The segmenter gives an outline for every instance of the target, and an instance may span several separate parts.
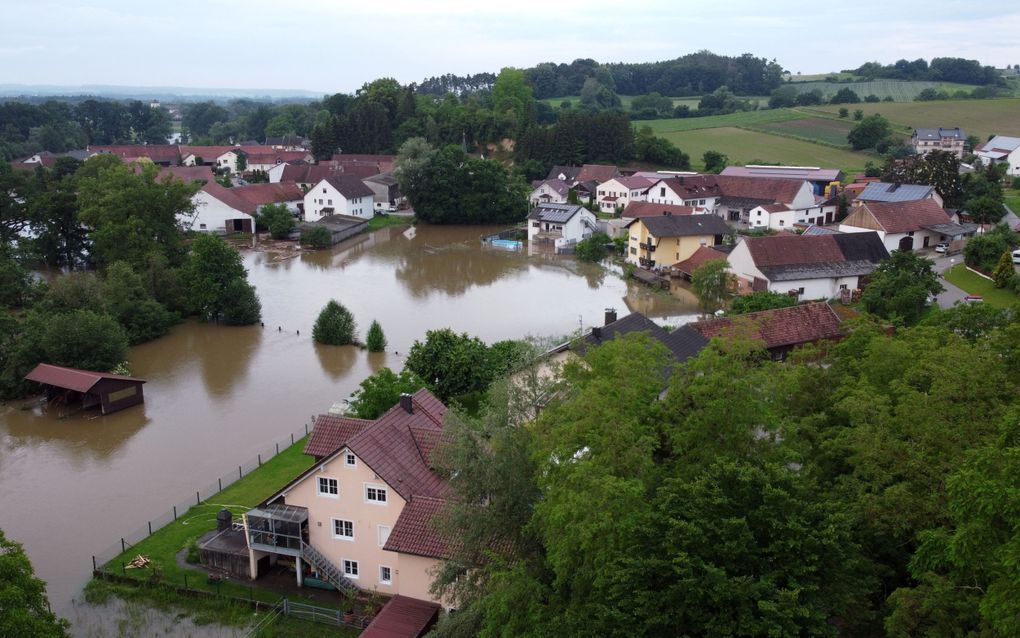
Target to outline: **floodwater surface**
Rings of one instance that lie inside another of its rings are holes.
[[[38,575],[47,581],[54,610],[63,613],[92,570],[92,555],[101,554],[126,535],[165,513],[280,440],[355,391],[363,379],[385,365],[399,370],[410,346],[430,329],[448,327],[492,342],[509,338],[560,337],[603,323],[604,308],[615,307],[620,316],[637,310],[663,323],[679,324],[695,315],[696,303],[687,291],[653,292],[594,265],[577,263],[570,257],[505,251],[481,246],[480,235],[497,229],[423,226],[405,234],[406,227],[392,227],[354,238],[334,248],[281,260],[274,254],[245,250],[243,259],[262,302],[264,326],[228,327],[191,322],[175,327],[168,336],[130,349],[131,374],[146,379],[144,404],[104,417],[94,412],[63,414],[34,400],[0,405],[0,528],[25,546]],[[361,339],[373,318],[381,323],[389,343],[386,353],[371,354],[357,348],[321,346],[311,341],[312,324],[327,300],[336,298],[356,316]]]

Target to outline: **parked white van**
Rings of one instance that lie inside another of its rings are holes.
[[[1012,252],[1012,262],[1015,264],[1020,264],[1020,250],[1016,250]]]

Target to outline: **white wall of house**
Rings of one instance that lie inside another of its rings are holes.
[[[648,189],[631,189],[626,187],[615,178],[599,185],[597,189],[597,200],[600,211],[610,213],[615,211],[617,207],[624,208],[632,201],[636,201],[641,202],[645,201],[646,194]],[[616,197],[615,201],[606,201],[611,197]]]
[[[1010,176],[1020,176],[1020,146],[1003,159],[999,160],[995,160],[985,156],[980,151],[977,155],[980,163],[987,166],[993,163],[1002,163],[1007,164],[1007,169],[1006,174]]]
[[[728,256],[729,269],[741,280],[741,288],[750,290],[755,279],[762,279],[768,282],[767,290],[784,294],[790,291],[798,291],[798,300],[827,299],[838,297],[842,287],[853,289],[859,286],[859,277],[834,277],[772,282],[758,269],[753,260],[746,242],[740,242]]]
[[[546,183],[542,183],[539,187],[535,188],[531,193],[529,197],[529,201],[533,207],[543,203],[567,203],[567,194],[561,195]]]
[[[911,240],[909,248],[915,250],[926,248],[934,248],[938,243],[952,239],[932,231],[921,229],[916,231],[900,233],[888,233],[883,231],[840,224],[839,228],[840,232],[877,232],[887,250],[891,252],[901,248],[900,242],[909,236]]]
[[[373,197],[368,195],[349,199],[324,179],[309,190],[304,199],[304,220],[310,222],[314,222],[329,214],[338,214],[369,219],[374,216],[374,208]],[[323,212],[323,209],[332,208],[332,212]]]
[[[590,211],[583,208],[565,223],[555,223],[532,219],[528,219],[528,237],[530,242],[539,232],[560,232],[562,241],[558,241],[556,245],[566,245],[583,240],[593,233],[590,227],[586,225],[583,220],[587,220],[592,225],[596,224],[596,216]]]
[[[835,213],[835,206],[817,207],[801,210],[791,210],[769,213],[761,205],[750,210],[748,217],[748,225],[752,228],[769,228],[775,230],[790,230],[795,223],[822,225],[826,223],[827,219],[831,221]]]
[[[267,169],[267,173],[270,183],[278,183],[281,181],[284,168],[288,165],[285,163],[281,163]]]
[[[254,222],[252,216],[242,211],[233,208],[204,191],[200,191],[191,198],[196,208],[193,216],[181,216],[177,219],[184,229],[199,232],[224,232],[228,230],[227,222],[235,220],[248,221],[254,228]]]
[[[708,197],[696,199],[684,199],[669,187],[665,181],[661,180],[647,189],[644,201],[660,204],[682,205],[705,208],[714,213],[718,204],[718,197]]]
[[[238,153],[234,151],[228,151],[216,157],[215,167],[221,170],[225,168],[232,174],[238,173],[237,165]]]

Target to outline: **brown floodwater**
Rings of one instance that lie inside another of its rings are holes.
[[[262,302],[265,327],[227,327],[191,322],[175,327],[168,336],[130,349],[131,374],[147,379],[144,404],[105,417],[90,413],[63,415],[32,400],[0,406],[0,530],[25,545],[38,575],[47,581],[54,610],[63,614],[91,572],[91,557],[190,497],[284,438],[357,389],[361,380],[383,366],[399,369],[410,346],[429,329],[448,327],[475,335],[488,342],[509,338],[560,337],[602,322],[605,307],[615,307],[621,316],[637,310],[663,323],[680,324],[696,313],[696,302],[688,291],[654,292],[594,265],[577,263],[570,257],[505,251],[481,246],[480,235],[497,229],[425,226],[405,235],[405,227],[393,227],[356,237],[332,249],[281,260],[269,253],[245,251],[243,259]],[[386,353],[370,354],[355,347],[319,346],[311,340],[313,321],[330,298],[341,301],[357,318],[361,338],[373,318],[381,323],[389,343]]]

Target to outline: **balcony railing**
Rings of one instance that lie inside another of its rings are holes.
[[[656,245],[649,243],[639,243],[639,248],[646,251],[651,252],[655,252]]]

